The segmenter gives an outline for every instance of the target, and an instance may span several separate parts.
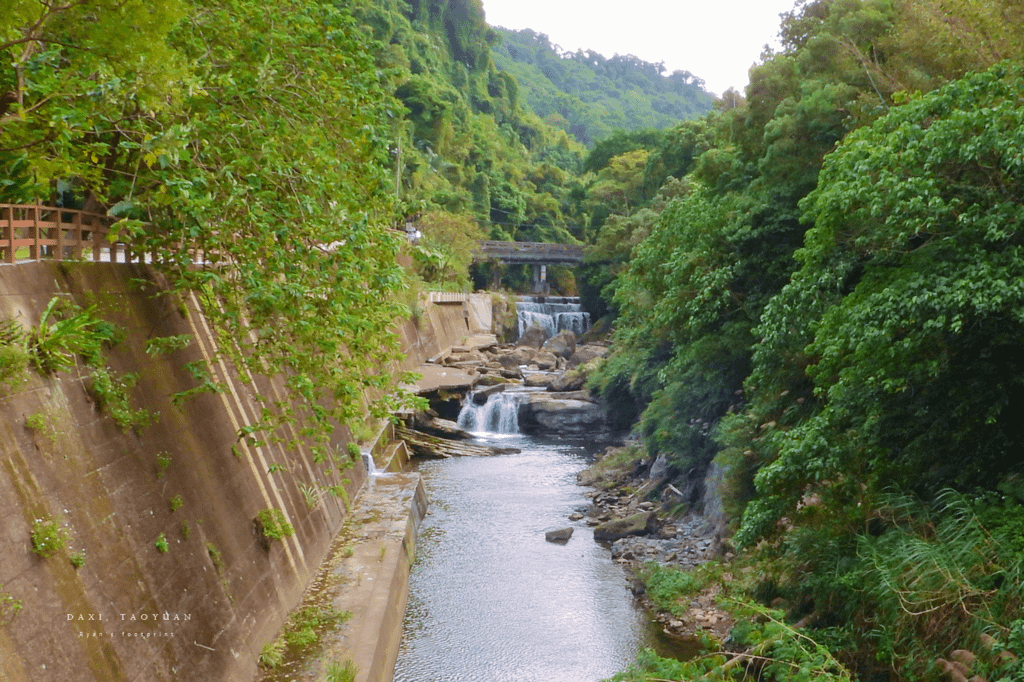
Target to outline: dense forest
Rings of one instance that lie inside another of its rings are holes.
[[[955,648],[976,652],[973,671],[990,681],[1024,679],[1024,373],[1020,351],[1024,338],[1024,9],[1017,0],[800,0],[780,23],[781,49],[763,54],[744,93],[728,90],[707,112],[699,79],[621,57],[557,53],[540,34],[491,29],[479,0],[353,0],[346,2],[235,0],[83,0],[65,5],[16,0],[0,21],[0,203],[44,202],[113,214],[121,233],[159,254],[170,282],[203,295],[222,332],[237,340],[234,360],[261,374],[282,374],[324,429],[362,421],[367,393],[386,397],[370,407],[384,415],[406,398],[392,391],[401,379],[381,370],[398,353],[393,321],[415,314],[416,287],[469,288],[490,278],[488,267],[469,270],[468,245],[480,237],[587,244],[587,264],[574,273],[554,268],[553,283],[614,325],[614,353],[590,381],[620,425],[637,433],[642,459],[665,454],[677,474],[723,472],[735,563],[709,567],[700,580],[719,581],[741,619],[728,643],[748,664],[727,666],[709,642],[707,654],[683,663],[648,655],[620,679],[955,680],[944,665]],[[650,107],[632,112],[637,96],[605,101],[611,91],[647,93]],[[417,246],[393,228],[413,220],[424,234]],[[266,427],[294,418],[267,405]],[[401,251],[412,254],[414,273],[396,265]]]
[[[732,541],[757,576],[737,598],[755,619],[734,632],[733,646],[761,663],[729,667],[713,654],[683,665],[651,658],[623,679],[735,679],[756,669],[760,679],[964,679],[942,676],[953,649],[977,651],[975,670],[988,680],[1023,679],[1024,670],[1012,654],[990,660],[986,651],[1024,653],[1024,506],[1024,378],[1019,351],[1024,337],[1022,234],[1024,227],[1024,77],[1024,9],[1016,1],[805,0],[782,19],[782,47],[752,69],[745,96],[730,91],[704,119],[675,126],[655,145],[620,133],[609,166],[642,151],[673,171],[649,204],[610,215],[596,233],[583,288],[616,318],[614,355],[593,382],[626,426],[638,420],[645,456],[668,454],[680,474],[715,466],[723,473],[735,531]]]
[[[498,69],[515,77],[522,100],[548,124],[568,132],[588,147],[618,130],[662,129],[687,119],[697,118],[711,110],[714,98],[703,89],[703,81],[689,72],[678,70],[666,75],[664,65],[647,62],[631,55],[607,57],[591,50],[564,51],[552,44],[547,36],[528,29],[515,31],[497,27],[500,40],[492,49],[494,62]]]

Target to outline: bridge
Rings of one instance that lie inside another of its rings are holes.
[[[480,241],[473,259],[478,261],[495,260],[508,264],[543,264],[552,265],[556,264],[577,265],[583,262],[584,254],[582,245],[575,245],[528,242]]]
[[[533,288],[535,293],[547,293],[549,288],[546,278],[546,265],[580,265],[584,259],[584,246],[550,243],[494,241],[479,241],[477,249],[474,253],[474,261],[478,262],[492,260],[511,265],[522,264],[534,265]],[[500,273],[495,270],[495,289],[500,285],[499,277]]]

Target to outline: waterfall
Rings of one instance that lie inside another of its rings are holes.
[[[578,297],[520,297],[517,303],[518,321],[518,332],[520,337],[526,329],[536,323],[545,329],[548,339],[563,330],[568,330],[579,336],[589,329],[589,314],[581,310]]]
[[[519,434],[518,413],[519,401],[524,394],[512,392],[502,392],[488,396],[486,402],[481,405],[476,403],[471,392],[467,396],[457,419],[457,425],[464,430],[475,433],[484,432],[494,434]]]
[[[376,467],[372,452],[367,451],[361,453],[362,458],[366,469],[368,478],[372,478],[378,475],[379,473]]]

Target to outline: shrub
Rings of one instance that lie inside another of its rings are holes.
[[[336,660],[333,660],[328,663],[326,673],[326,682],[354,682],[357,672],[357,668],[351,660],[342,663]]]
[[[285,643],[281,640],[277,639],[268,643],[262,648],[259,660],[259,665],[270,670],[280,666],[284,659]]]
[[[154,541],[154,545],[160,553],[167,553],[169,550],[169,544],[166,537],[166,533],[160,533],[155,542]]]
[[[100,362],[103,344],[115,338],[116,328],[112,325],[94,317],[92,307],[84,310],[60,297],[55,297],[49,303],[43,313],[38,327],[29,334],[27,348],[32,363],[40,374],[47,375],[73,366],[75,354],[85,356],[87,364],[96,365]],[[57,319],[60,313],[67,315],[62,319]]]

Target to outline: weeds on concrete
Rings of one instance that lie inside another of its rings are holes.
[[[161,452],[156,455],[157,467],[157,479],[162,478],[172,461],[170,454],[166,452]]]
[[[0,625],[4,625],[9,624],[23,607],[22,601],[7,593],[0,592]]]
[[[0,387],[10,390],[16,385],[25,381],[30,357],[26,345],[26,336],[24,328],[13,319],[5,319],[0,324]]]
[[[33,549],[40,557],[47,558],[65,548],[68,540],[67,533],[53,518],[38,519],[34,522],[31,536]]]
[[[213,564],[218,574],[222,573],[225,565],[224,564],[220,550],[211,542],[207,542],[207,550]]]
[[[179,494],[174,496],[169,499],[169,506],[172,513],[176,511],[182,507],[184,503],[182,495]]]
[[[147,344],[146,353],[150,355],[165,355],[187,347],[191,344],[193,339],[191,335],[186,334],[184,335],[175,335],[150,339]]]
[[[46,438],[51,445],[55,445],[57,440],[58,435],[57,431],[46,414],[41,412],[31,414],[26,417],[25,424],[26,427]]]
[[[256,521],[264,537],[269,541],[279,540],[294,535],[294,530],[291,524],[287,520],[284,514],[281,510],[274,508],[268,508],[260,511],[257,515]]]
[[[333,660],[328,663],[326,673],[325,682],[354,682],[357,672],[357,668],[351,660],[346,661],[343,663],[337,660]]]
[[[169,550],[169,544],[166,537],[166,533],[160,533],[155,542],[154,541],[154,545],[160,553],[167,553]]]
[[[86,560],[86,555],[85,550],[81,550],[71,554],[69,558],[71,564],[76,570],[81,568],[85,564]]]
[[[300,489],[303,494],[307,507],[311,510],[315,508],[318,504],[319,500],[318,490],[316,486],[311,484],[310,485],[300,484]]]
[[[129,395],[139,378],[138,374],[131,373],[118,376],[105,367],[100,367],[93,370],[88,390],[101,411],[106,411],[123,433],[129,430],[138,431],[148,426],[156,420],[156,414],[144,409],[132,410],[129,401]]]
[[[185,368],[198,383],[198,385],[172,395],[171,400],[174,405],[179,408],[186,401],[198,395],[207,393],[214,394],[223,393],[227,388],[225,384],[214,381],[205,359],[185,364]]]
[[[98,366],[102,359],[102,347],[105,342],[113,342],[118,333],[116,327],[94,316],[94,307],[83,309],[61,297],[54,297],[48,304],[41,317],[38,327],[29,333],[27,341],[27,350],[32,364],[41,375],[49,375],[74,366],[76,354],[84,356],[88,365]]]
[[[285,644],[282,640],[276,639],[263,646],[259,658],[259,665],[267,669],[274,669],[283,663],[285,651]]]

